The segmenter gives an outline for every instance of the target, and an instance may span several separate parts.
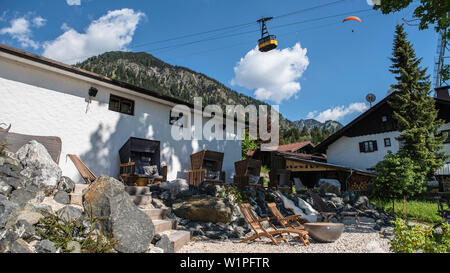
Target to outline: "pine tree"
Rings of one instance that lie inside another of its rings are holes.
[[[438,114],[433,97],[429,96],[431,92],[431,83],[427,74],[427,70],[420,68],[421,58],[417,58],[411,43],[407,40],[407,36],[402,25],[397,25],[393,49],[392,65],[390,70],[395,76],[397,83],[391,86],[395,92],[389,104],[393,107],[394,113],[394,117],[402,134],[405,145],[399,151],[400,155],[411,158],[417,166],[419,166],[423,175],[430,175],[443,166],[446,157],[445,152],[441,152],[443,140],[443,136],[439,136],[438,129],[442,126],[443,121],[437,119]]]
[[[307,127],[305,126],[304,125],[300,134],[302,137],[309,136],[309,132]]]
[[[322,141],[322,135],[320,129],[316,126],[314,126],[311,130],[311,135],[312,143],[316,145]]]
[[[323,126],[321,134],[322,134],[322,140],[326,139],[331,135],[330,132],[326,126]]]

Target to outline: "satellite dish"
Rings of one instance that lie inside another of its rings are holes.
[[[376,101],[376,96],[374,94],[370,93],[366,96],[367,103],[368,102],[369,102],[371,107],[372,107],[372,103]]]

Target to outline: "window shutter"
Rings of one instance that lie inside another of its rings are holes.
[[[373,141],[373,150],[375,151],[379,150],[377,148],[377,141]]]
[[[364,142],[361,142],[359,143],[360,153],[362,153],[364,152]]]

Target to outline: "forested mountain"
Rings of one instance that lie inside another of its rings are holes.
[[[115,52],[108,52],[95,57],[92,57],[81,63],[74,65],[77,67],[134,85],[193,103],[193,97],[203,97],[203,105],[216,104],[223,106],[228,104],[231,105],[268,105],[260,100],[241,94],[227,87],[221,83],[201,73],[196,72],[184,67],[176,66],[171,65],[147,53],[143,52],[138,53],[117,51]],[[295,126],[291,121],[284,119],[280,114],[280,128],[287,128]]]
[[[223,106],[227,105],[269,105],[264,102],[237,92],[227,87],[218,81],[203,74],[184,67],[171,65],[147,53],[143,52],[138,53],[117,51],[113,52],[108,52],[88,59],[74,66],[114,79],[180,99],[192,103],[194,97],[203,97],[203,105],[216,104]],[[280,125],[281,129],[280,133],[281,143],[288,143],[312,139],[315,144],[319,142],[333,132],[342,127],[340,123],[332,121],[328,121],[323,124],[315,120],[302,120],[295,122],[284,119],[280,113]],[[305,125],[309,132],[300,134]],[[315,125],[319,131],[313,130]],[[325,131],[322,129],[326,127]]]

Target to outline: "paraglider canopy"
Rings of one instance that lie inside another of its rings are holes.
[[[360,18],[355,16],[350,16],[346,18],[342,21],[345,22],[350,20],[354,20],[357,21],[361,23],[362,22]]]

